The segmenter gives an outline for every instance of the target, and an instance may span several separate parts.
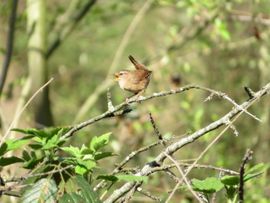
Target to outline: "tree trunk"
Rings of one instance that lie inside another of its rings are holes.
[[[38,89],[46,82],[48,81],[48,70],[46,67],[46,60],[45,56],[46,48],[46,32],[45,19],[46,9],[45,0],[27,0],[27,25],[29,37],[28,48],[28,61],[29,75],[31,86],[31,95]],[[50,106],[49,91],[48,85],[34,100],[34,101],[31,105],[34,112],[35,121],[38,126],[51,126],[53,123],[53,119],[51,110]]]

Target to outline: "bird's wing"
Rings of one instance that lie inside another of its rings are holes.
[[[142,64],[137,61],[133,56],[129,55],[129,58],[131,62],[132,62],[136,69],[146,69],[146,67]]]

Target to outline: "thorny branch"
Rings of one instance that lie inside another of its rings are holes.
[[[166,158],[166,154],[172,155],[174,153],[186,145],[193,142],[202,136],[228,123],[228,119],[229,121],[241,112],[243,112],[243,109],[246,109],[259,99],[270,91],[270,82],[266,85],[260,90],[254,93],[254,97],[245,102],[238,106],[242,108],[235,107],[229,112],[218,120],[197,131],[190,135],[181,139],[178,141],[170,145],[155,158],[154,160],[157,164],[162,165],[162,164]],[[135,185],[138,186],[138,183],[134,182],[128,182],[130,183],[126,183],[121,187],[113,192],[104,202],[107,203],[115,202],[116,201],[130,191]],[[135,174],[135,175],[140,176],[147,176],[153,173],[153,169],[149,164],[145,164],[140,171]]]

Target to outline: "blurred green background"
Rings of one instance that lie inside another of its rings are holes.
[[[145,95],[190,84],[200,85],[224,92],[239,104],[248,99],[244,89],[244,85],[256,91],[270,80],[270,30],[270,2],[266,0],[234,1],[212,0],[199,1],[195,0],[160,0],[150,1],[136,0],[99,0],[74,27],[68,36],[61,41],[60,45],[46,61],[46,69],[49,78],[53,77],[54,81],[50,85],[50,102],[55,126],[66,126],[86,120],[107,110],[106,92],[109,86],[114,105],[124,101],[130,94],[121,90],[113,80],[113,73],[121,70],[133,68],[128,59],[128,55],[132,55],[153,71],[153,76]],[[121,117],[103,120],[82,130],[72,137],[70,144],[78,146],[88,142],[93,136],[113,131],[112,150],[120,155],[101,164],[108,173],[115,163],[121,161],[123,157],[139,147],[152,143],[156,139],[147,114],[151,112],[162,134],[166,136],[181,136],[193,132],[218,119],[232,109],[232,105],[223,99],[215,97],[211,101],[203,102],[210,94],[197,90],[192,90],[181,94],[150,100],[134,106],[134,112]],[[270,99],[266,97],[251,107],[250,111],[262,119],[261,124],[244,113],[235,124],[240,136],[235,136],[232,130],[227,132],[204,157],[200,163],[238,170],[243,156],[247,148],[251,148],[254,152],[253,164],[262,162],[269,163],[270,143]],[[1,98],[2,133],[12,120],[24,85],[29,74],[28,63],[28,45],[29,33],[27,29],[27,2],[19,0],[13,56],[3,94]],[[64,20],[68,8],[72,10],[72,2],[78,9],[88,1],[50,0],[45,2],[45,11],[46,43],[47,49],[54,38],[55,26]],[[248,202],[266,202],[270,197],[269,172],[247,185]],[[175,157],[180,160],[195,159],[221,130],[216,130],[176,153]],[[6,39],[11,2],[3,0],[0,4],[0,35],[1,65],[5,54]],[[172,182],[162,175],[155,175],[148,185],[150,191],[157,192],[171,189]],[[35,126],[31,104],[21,118],[18,126],[23,128]],[[158,147],[135,159],[129,166],[141,166],[157,154],[162,148]],[[205,177],[206,171],[195,169],[189,177]],[[97,100],[84,110],[82,108],[89,97]],[[67,21],[58,31],[62,32],[76,14],[76,10]],[[175,199],[180,198],[184,203],[185,196],[181,191]]]

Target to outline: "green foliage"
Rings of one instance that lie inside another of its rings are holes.
[[[54,180],[52,179],[46,178],[45,178],[38,180],[38,181],[24,192],[22,199],[22,203],[38,203],[42,202],[51,203],[56,202],[57,188],[57,186]]]
[[[81,202],[101,203],[101,202],[96,194],[91,188],[91,187],[87,181],[81,176],[76,176],[75,180],[74,181],[76,185],[77,189],[77,191],[81,191],[79,192],[73,192],[67,193],[62,196],[59,201],[61,203],[83,203]]]
[[[111,135],[111,133],[107,133],[105,134],[104,134],[100,136],[99,137],[95,136],[90,143],[90,144],[89,148],[94,152],[98,151],[100,149],[108,144],[110,135]]]
[[[71,164],[75,166],[75,172],[80,175],[83,175],[92,170],[97,165],[97,161],[104,158],[108,157],[113,156],[113,153],[109,152],[105,152],[99,151],[101,149],[106,146],[109,142],[109,140],[111,133],[107,133],[102,135],[97,137],[97,136],[93,137],[93,138],[89,144],[89,148],[84,145],[83,144],[81,148],[71,146],[67,147],[61,147],[61,149],[71,155],[70,157],[66,157],[64,161],[64,163],[69,164]]]
[[[192,180],[192,185],[194,190],[205,193],[214,193],[219,191],[224,188],[224,186],[220,180],[214,177],[209,177],[203,180],[193,179]]]
[[[239,185],[239,176],[228,175],[224,175],[221,179],[217,179],[216,177],[208,177],[204,180],[192,179],[192,186],[195,191],[203,192],[205,195],[215,193],[223,189],[225,189],[227,198],[234,201],[237,198]],[[245,172],[244,177],[244,182],[246,182],[262,174],[267,168],[268,167],[264,164],[257,164]]]

